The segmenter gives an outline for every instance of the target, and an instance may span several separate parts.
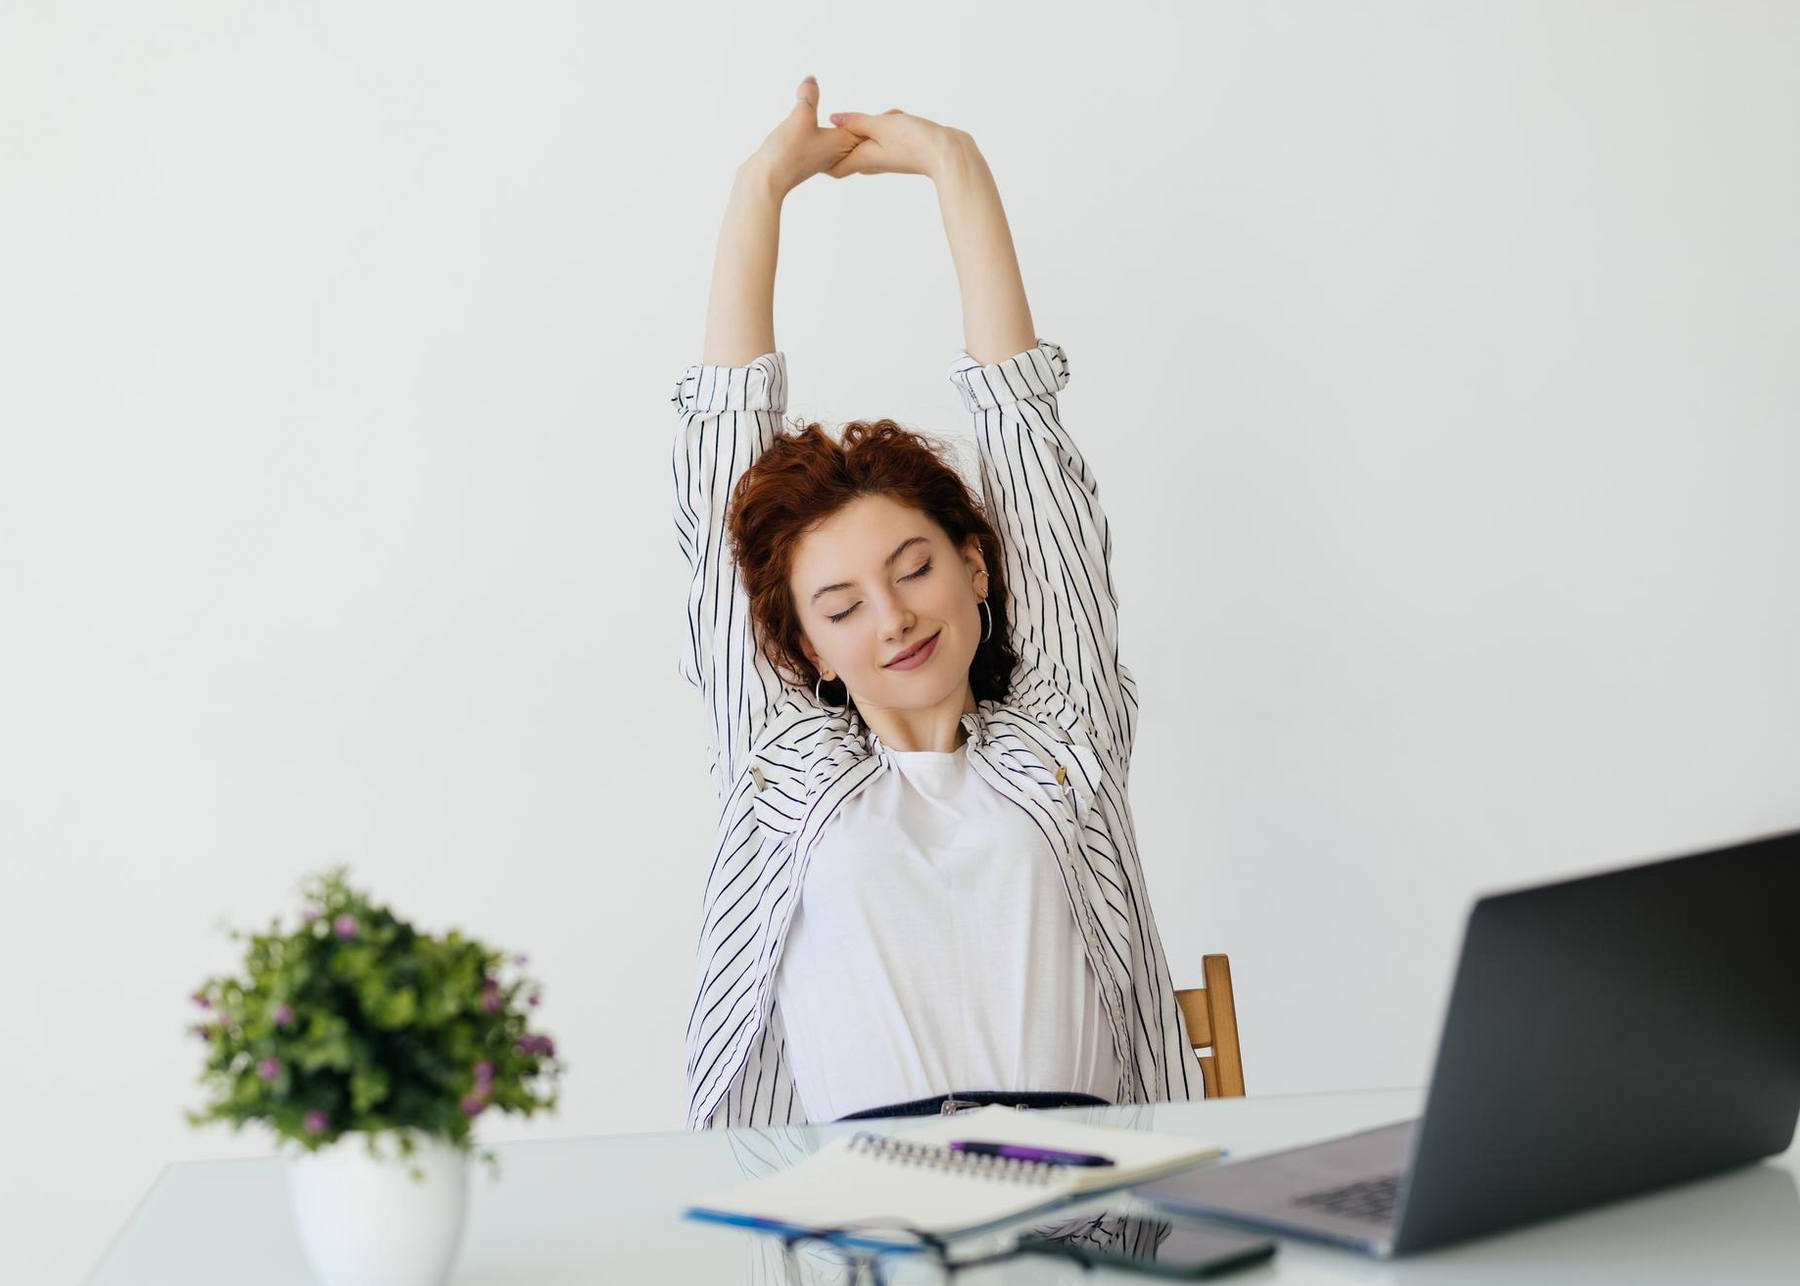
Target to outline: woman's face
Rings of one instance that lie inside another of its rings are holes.
[[[964,550],[955,548],[942,528],[924,513],[883,495],[860,497],[802,539],[789,577],[799,614],[805,653],[827,680],[842,678],[860,708],[914,709],[938,706],[967,687],[969,669],[982,636],[984,616],[979,607],[988,590],[988,577],[978,538],[971,535]],[[924,662],[903,670],[887,663],[935,634],[936,640]]]

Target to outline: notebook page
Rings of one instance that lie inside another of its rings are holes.
[[[695,1201],[687,1213],[701,1217],[746,1219],[807,1229],[828,1228],[877,1219],[897,1220],[946,1236],[1008,1218],[1060,1200],[1076,1190],[1067,1168],[986,1166],[964,1169],[896,1158],[867,1150],[852,1137],[838,1137],[795,1166]]]
[[[1082,1123],[998,1105],[988,1106],[944,1117],[904,1134],[906,1139],[944,1144],[954,1139],[981,1140],[1104,1155],[1116,1161],[1112,1167],[1066,1167],[1077,1191],[1126,1185],[1169,1173],[1217,1157],[1218,1145],[1181,1136]]]

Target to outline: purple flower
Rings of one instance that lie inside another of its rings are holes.
[[[537,1007],[540,1003],[540,993],[532,992],[528,998],[528,1002],[531,1007]]]
[[[484,988],[480,1001],[482,1009],[490,1014],[498,1011],[502,1007],[502,1002],[497,985],[491,982]]]
[[[258,1073],[267,1081],[273,1082],[279,1076],[281,1069],[281,1062],[275,1057],[266,1057],[258,1062],[257,1069]]]
[[[201,1040],[210,1040],[211,1030],[205,1026],[198,1026],[192,1029]]]
[[[536,1034],[527,1034],[520,1037],[516,1043],[516,1047],[522,1052],[530,1054],[539,1054],[549,1057],[554,1057],[555,1053],[554,1043],[550,1037]]]
[[[203,1009],[211,1009],[211,1003],[209,999],[198,992],[192,994],[192,999],[197,1006]]]
[[[521,953],[515,955],[513,959],[516,966],[525,966],[528,962],[528,955]]]
[[[334,925],[336,936],[341,939],[348,939],[356,934],[358,927],[356,916],[344,912],[335,918]]]
[[[328,1125],[329,1117],[325,1111],[316,1109],[305,1112],[303,1126],[306,1132],[312,1134],[324,1133]]]
[[[493,1066],[491,1062],[484,1060],[476,1065],[474,1069],[474,1076],[475,1084],[479,1087],[491,1086],[493,1076]]]
[[[473,1093],[464,1097],[461,1102],[461,1109],[466,1116],[474,1117],[486,1108],[486,1102],[482,1097]]]
[[[294,1013],[290,1006],[284,1003],[278,1006],[274,1013],[274,1020],[277,1026],[285,1027],[293,1021]]]
[[[303,919],[306,923],[310,923],[316,920],[321,913],[318,907],[308,906],[303,911]]]

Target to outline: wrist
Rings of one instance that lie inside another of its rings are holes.
[[[783,180],[759,153],[748,158],[737,167],[734,180],[734,187],[745,196],[770,200],[778,204],[782,202],[792,185]]]
[[[927,172],[929,177],[935,182],[952,177],[966,169],[971,163],[980,159],[980,153],[972,136],[965,131],[952,127],[942,127],[932,150]]]

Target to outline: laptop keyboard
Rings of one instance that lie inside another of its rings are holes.
[[[1325,1209],[1354,1218],[1381,1223],[1392,1222],[1401,1175],[1392,1174],[1295,1197],[1295,1204]]]

